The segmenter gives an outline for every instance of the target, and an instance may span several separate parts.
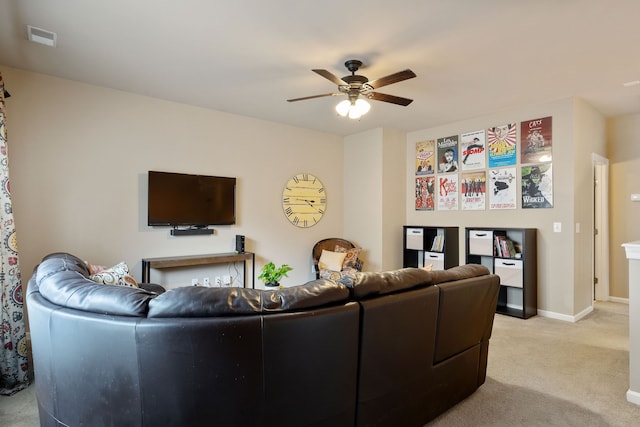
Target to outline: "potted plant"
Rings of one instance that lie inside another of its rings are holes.
[[[276,267],[273,262],[269,262],[262,267],[260,275],[257,277],[264,282],[265,286],[274,287],[279,286],[279,282],[282,277],[288,277],[287,273],[294,269],[286,264],[281,265],[280,267]]]

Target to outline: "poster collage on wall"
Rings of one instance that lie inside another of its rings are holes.
[[[520,143],[518,139],[516,122],[416,143],[415,188],[415,209],[428,211],[439,210],[486,210],[488,205],[489,209],[517,209],[517,184],[521,184],[521,205],[522,209],[553,208],[552,145],[552,116],[520,122]],[[520,153],[519,174],[517,160],[518,151]]]

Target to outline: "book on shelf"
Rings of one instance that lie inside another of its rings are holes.
[[[445,239],[443,234],[437,234],[434,238],[432,243],[431,250],[433,252],[442,252],[444,245],[444,241]]]
[[[513,241],[506,236],[502,235],[495,235],[494,239],[495,245],[495,252],[496,256],[506,258],[516,258],[517,256],[516,246]]]

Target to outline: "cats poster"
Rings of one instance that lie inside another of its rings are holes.
[[[543,118],[525,121],[521,122],[521,164],[544,162],[552,162],[552,116]]]

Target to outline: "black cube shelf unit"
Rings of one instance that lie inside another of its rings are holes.
[[[459,234],[458,227],[407,226],[403,226],[403,267],[421,267],[431,265],[434,270],[441,270],[450,268],[459,265]]]
[[[524,319],[537,315],[537,228],[479,228],[465,228],[466,254],[466,264],[472,263],[485,265],[491,272],[500,275],[501,283],[496,313],[503,314]]]

